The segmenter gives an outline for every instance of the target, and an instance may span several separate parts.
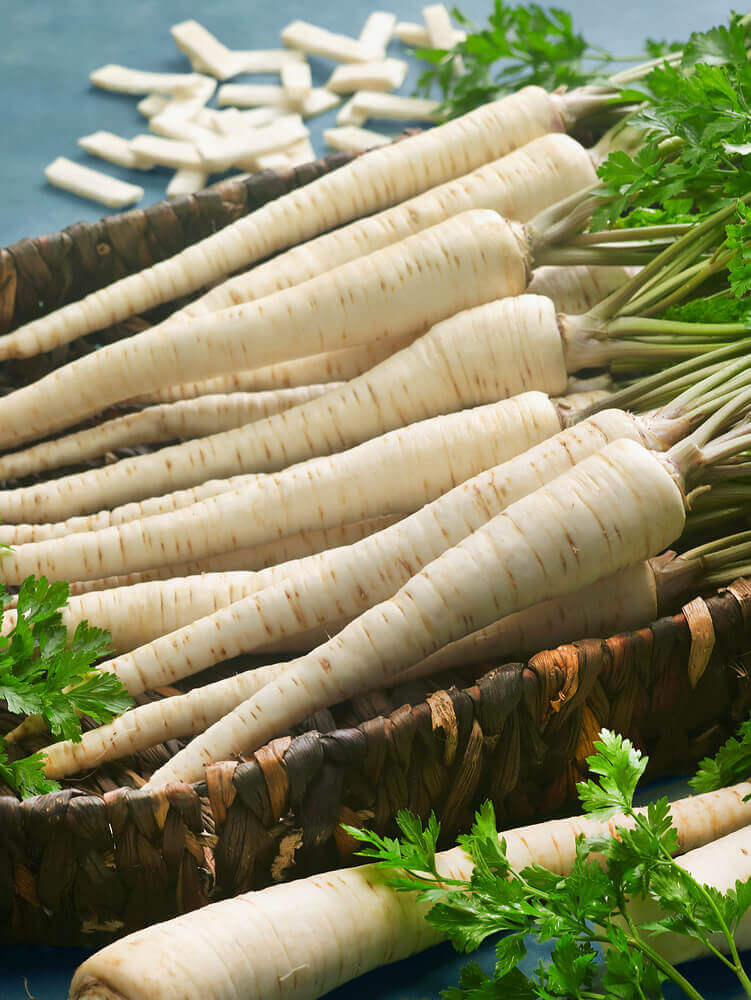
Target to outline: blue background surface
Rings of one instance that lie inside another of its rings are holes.
[[[278,47],[281,27],[298,17],[353,36],[358,34],[374,0],[342,0],[315,6],[308,0],[278,0],[274,3],[243,0],[215,0],[209,5],[173,0],[0,0],[0,91],[4,96],[0,127],[0,245],[61,228],[78,220],[93,220],[106,213],[101,207],[48,187],[43,178],[43,167],[60,154],[140,184],[146,189],[144,205],[163,198],[170,171],[156,170],[148,173],[123,170],[86,156],[76,145],[78,137],[102,128],[130,137],[144,130],[145,121],[136,110],[137,99],[95,90],[88,85],[88,72],[109,61],[147,70],[186,71],[190,67],[169,36],[170,25],[194,16],[232,48]],[[603,2],[599,0],[557,0],[573,12],[576,24],[592,42],[604,44],[623,56],[638,52],[645,36],[677,39],[726,17],[731,5],[713,0]],[[462,961],[446,946],[374,973],[330,996],[332,1000],[362,998],[406,1000],[437,996],[440,989],[455,984]],[[0,948],[0,1000],[60,1000],[65,997],[72,972],[86,953],[80,949]],[[700,990],[715,1000],[727,1000],[740,994],[731,980],[722,977],[715,965],[698,963],[690,973]],[[491,0],[461,0],[460,9],[479,22],[486,18]],[[421,3],[401,0],[400,5],[382,4],[405,20],[420,20]],[[335,112],[310,121],[316,151],[323,154],[322,129],[332,126]],[[324,83],[332,69],[331,64],[311,59],[316,86]],[[404,92],[409,93],[417,75],[413,59]],[[492,948],[486,948],[479,957],[489,970],[492,966]],[[406,53],[394,42],[390,54],[400,56]],[[253,77],[253,82],[275,82],[274,78]]]

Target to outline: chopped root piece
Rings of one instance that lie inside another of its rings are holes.
[[[77,195],[114,208],[119,208],[140,201],[144,195],[143,188],[125,182],[98,171],[83,166],[63,157],[58,157],[45,170],[45,177],[49,183]]]

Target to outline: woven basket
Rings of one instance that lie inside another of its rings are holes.
[[[575,783],[583,775],[594,737],[603,725],[623,732],[650,756],[650,774],[686,769],[728,737],[750,706],[751,586],[743,579],[720,593],[692,601],[678,614],[631,633],[604,640],[587,640],[540,653],[525,663],[490,664],[370,694],[316,715],[292,734],[274,741],[247,760],[217,763],[197,785],[174,784],[156,792],[141,790],[149,775],[184,744],[176,740],[106,766],[55,793],[22,803],[0,789],[0,940],[97,945],[138,928],[244,890],[352,863],[355,844],[338,828],[341,821],[390,831],[397,811],[406,807],[424,817],[433,809],[440,819],[446,844],[469,823],[475,805],[490,797],[504,826],[539,819],[575,808]],[[128,213],[0,250],[0,324],[6,330],[180,249],[258,205],[349,160],[341,154],[286,173],[235,180],[174,203]],[[67,359],[150,321],[148,317],[61,348],[54,356],[7,365],[1,376],[6,388],[20,385]],[[0,710],[0,733],[9,730],[18,719]],[[214,676],[247,665],[247,658],[215,669]],[[175,693],[166,689],[144,695],[145,700]]]

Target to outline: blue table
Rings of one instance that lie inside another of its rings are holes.
[[[143,130],[144,124],[133,98],[95,90],[88,85],[88,72],[110,61],[149,70],[185,71],[189,65],[170,40],[169,26],[194,16],[233,48],[278,47],[281,27],[297,17],[355,36],[374,4],[365,0],[337,0],[331,7],[317,8],[302,0],[285,0],[272,4],[234,0],[214,0],[209,6],[178,0],[62,0],[0,0],[0,87],[3,97],[0,167],[0,246],[24,237],[56,231],[78,220],[94,220],[104,214],[101,207],[48,187],[43,178],[44,166],[60,154],[140,184],[146,189],[143,205],[163,198],[169,172],[135,173],[93,160],[76,147],[78,137],[103,128],[129,137]],[[653,1],[633,0],[627,4],[585,0],[557,0],[573,12],[577,26],[586,28],[587,38],[625,55],[639,51],[645,35],[661,38],[681,37],[726,17],[732,5],[724,0]],[[88,954],[81,949],[0,948],[0,1000],[63,1000],[74,968]],[[438,995],[440,989],[455,984],[462,961],[445,945],[409,961],[376,972],[332,994],[331,1000],[352,1000],[356,997],[407,1000]],[[722,977],[716,967],[699,963],[691,973],[703,991],[717,1000],[738,996],[732,981]],[[460,7],[470,17],[483,22],[491,5],[490,0],[462,0]],[[334,112],[311,121],[316,152],[323,153],[322,130],[333,125]],[[413,0],[397,9],[401,19],[419,21],[421,4]],[[315,85],[323,85],[331,70],[331,65],[312,59]],[[404,92],[410,91],[418,74],[413,60]],[[492,965],[492,949],[488,947],[478,957],[489,969]],[[392,54],[404,55],[398,43],[393,44]]]

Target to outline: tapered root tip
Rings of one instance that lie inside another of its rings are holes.
[[[123,994],[104,983],[99,979],[88,975],[79,977],[77,973],[72,982],[69,996],[70,1000],[128,1000]]]

